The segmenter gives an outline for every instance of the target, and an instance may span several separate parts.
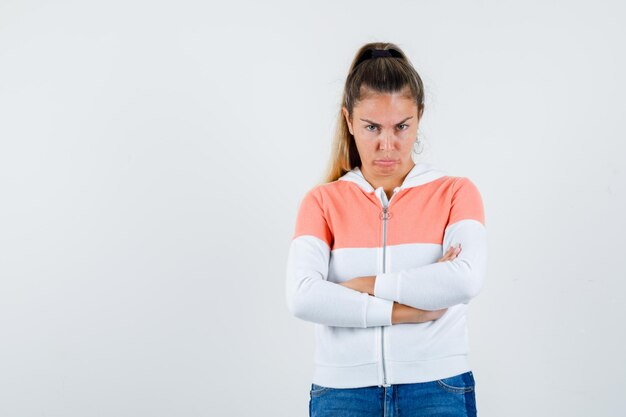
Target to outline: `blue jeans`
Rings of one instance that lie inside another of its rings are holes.
[[[454,376],[434,381],[405,384],[395,384],[388,387],[371,386],[356,388],[331,388],[311,383],[309,407],[309,417],[316,417],[393,417],[473,417],[477,415],[475,395],[475,382],[472,371],[468,371]]]

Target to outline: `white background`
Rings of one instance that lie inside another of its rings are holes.
[[[355,51],[367,41],[393,41],[407,53],[426,85],[426,108],[420,129],[427,145],[424,157],[454,175],[470,177],[482,193],[489,237],[488,277],[483,291],[472,301],[469,316],[471,354],[480,416],[619,416],[626,406],[626,371],[624,330],[626,173],[624,165],[626,69],[622,2],[492,1],[209,2],[205,1],[0,1],[0,6],[0,415],[13,417],[168,416],[305,416],[313,366],[314,326],[288,315],[284,294],[286,258],[300,197],[320,179],[327,161],[343,83]]]

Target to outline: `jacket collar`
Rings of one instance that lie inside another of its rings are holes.
[[[447,175],[446,172],[438,168],[432,163],[422,162],[418,162],[408,173],[400,187],[396,187],[396,190],[409,188],[421,185],[432,181]],[[374,192],[375,190],[371,184],[364,177],[359,167],[355,167],[343,175],[338,180],[348,181],[353,182],[366,192]]]

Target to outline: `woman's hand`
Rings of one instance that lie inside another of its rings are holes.
[[[419,309],[396,302],[394,302],[392,309],[392,324],[409,323],[421,323],[438,319],[446,313],[447,308],[432,311]]]
[[[371,295],[374,295],[374,285],[376,277],[374,276],[363,276],[365,277],[360,277],[354,278],[340,283],[338,284],[354,290],[361,292],[365,292]]]
[[[447,251],[442,258],[441,258],[436,262],[442,262],[452,260],[460,253],[461,249],[461,245],[460,243],[456,246],[458,247],[450,246]]]

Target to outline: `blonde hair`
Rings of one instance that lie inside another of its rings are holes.
[[[396,45],[392,43],[373,42],[365,44],[357,51],[352,62],[346,79],[342,96],[342,104],[339,110],[336,122],[336,128],[331,149],[331,156],[323,178],[322,183],[326,183],[334,181],[355,167],[361,166],[361,161],[353,135],[350,133],[347,122],[343,114],[342,107],[346,106],[350,119],[353,115],[353,110],[358,101],[371,94],[382,93],[398,93],[409,87],[408,97],[414,99],[417,105],[419,118],[422,114],[424,109],[424,93],[422,80],[417,72],[402,50]],[[368,59],[366,57],[370,49],[391,50],[394,56]]]

